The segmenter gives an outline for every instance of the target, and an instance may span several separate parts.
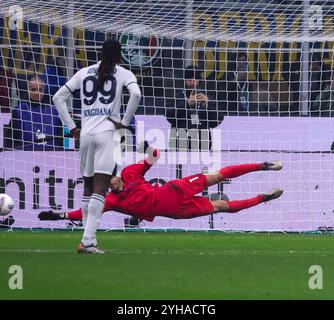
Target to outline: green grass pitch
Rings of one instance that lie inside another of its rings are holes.
[[[76,248],[81,236],[81,232],[64,231],[60,232],[47,232],[16,231],[12,232],[0,232],[0,299],[123,299],[127,300],[140,299],[314,299],[334,299],[334,236],[328,235],[255,234],[221,233],[189,233],[121,232],[97,233],[100,243],[107,253],[103,255],[80,255],[76,253]],[[309,269],[310,265],[321,265],[323,272],[323,290],[309,290]],[[8,284],[10,275],[8,271],[11,265],[20,265],[23,270],[23,290],[10,290]]]

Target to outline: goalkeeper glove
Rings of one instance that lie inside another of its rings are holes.
[[[11,226],[15,221],[14,217],[10,215],[11,216],[6,217],[4,220],[0,221],[0,228],[7,228]]]
[[[53,220],[51,221],[58,220],[62,220],[66,219],[66,214],[64,213],[58,213],[54,212],[51,210],[47,211],[43,211],[39,213],[38,218],[41,220],[49,220],[47,221]]]

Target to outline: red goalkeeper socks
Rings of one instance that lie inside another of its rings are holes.
[[[232,213],[237,212],[244,209],[252,207],[261,203],[264,202],[264,198],[263,195],[259,195],[257,196],[249,199],[241,200],[227,201],[228,207],[229,205],[229,210],[226,211]]]
[[[251,164],[247,164],[235,165],[226,167],[219,170],[219,173],[223,176],[223,180],[224,179],[234,178],[245,174],[250,172],[262,170],[264,169],[264,164],[262,163],[249,163]]]

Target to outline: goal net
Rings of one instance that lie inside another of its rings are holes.
[[[143,158],[135,146],[146,139],[162,151],[161,159],[145,176],[153,184],[202,172],[211,172],[228,165],[282,159],[284,166],[280,172],[255,172],[225,182],[202,192],[218,198],[235,200],[249,198],[278,186],[285,191],[280,199],[236,213],[222,213],[189,220],[176,220],[158,217],[152,222],[137,222],[122,214],[111,212],[103,214],[100,227],[104,229],[121,229],[132,227],[155,229],[270,231],[328,231],[334,229],[334,163],[333,158],[334,142],[334,77],[333,72],[334,16],[333,1],[261,0],[226,1],[168,0],[118,0],[110,1],[92,0],[66,1],[9,0],[0,7],[0,164],[0,193],[8,193],[16,201],[12,215],[15,221],[12,227],[25,228],[80,228],[79,222],[63,221],[39,221],[38,214],[43,211],[65,212],[79,207],[83,184],[79,169],[78,144],[71,138],[56,114],[51,98],[57,90],[81,68],[97,62],[102,43],[109,37],[117,39],[122,43],[122,65],[136,74],[143,96],[132,124],[134,135],[124,136],[118,170]],[[80,125],[80,92],[75,92],[69,107],[76,122]],[[128,100],[125,91],[124,106]]]

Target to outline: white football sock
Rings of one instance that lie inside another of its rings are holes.
[[[94,246],[97,246],[97,240],[95,235],[95,239],[94,237],[92,242]],[[97,222],[97,230],[100,226],[101,219],[98,219]]]
[[[82,220],[83,226],[85,229],[86,221],[87,223],[88,211],[88,207],[90,199],[90,197],[84,196],[83,196],[81,200],[81,204],[82,214],[83,215]]]
[[[86,246],[91,245],[91,244],[95,245],[97,244],[96,239],[96,233],[100,218],[103,212],[105,202],[105,198],[103,196],[94,193],[91,198],[89,203],[88,210],[88,216],[82,240],[82,243]]]

